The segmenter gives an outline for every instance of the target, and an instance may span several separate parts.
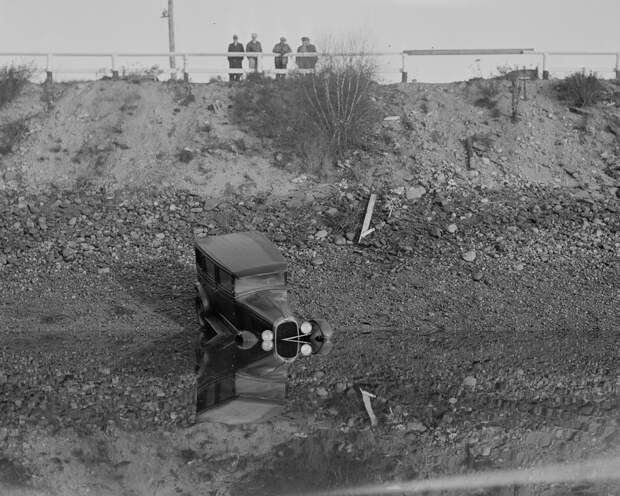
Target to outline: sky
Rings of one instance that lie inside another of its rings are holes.
[[[620,0],[316,0],[297,3],[281,0],[174,0],[176,41],[176,50],[182,52],[211,52],[224,50],[234,34],[238,34],[241,41],[247,42],[252,32],[257,32],[266,50],[271,48],[281,36],[286,36],[294,50],[299,45],[301,36],[309,36],[318,46],[329,37],[363,39],[374,51],[400,51],[406,49],[441,48],[533,48],[537,50],[585,50],[620,51]],[[0,52],[19,51],[160,52],[168,50],[168,28],[166,19],[159,17],[168,0],[0,0]],[[469,72],[477,71],[475,59],[464,61]]]

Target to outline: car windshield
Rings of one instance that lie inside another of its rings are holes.
[[[236,294],[242,294],[263,289],[284,287],[286,282],[286,277],[285,272],[278,272],[280,273],[263,274],[240,277],[235,284],[235,290]]]

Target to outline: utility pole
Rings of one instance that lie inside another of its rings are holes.
[[[169,42],[169,52],[174,54],[175,50],[174,20],[174,5],[173,7],[174,0],[168,0],[168,7],[167,14],[168,20]],[[171,79],[176,79],[176,65],[175,56],[170,55],[169,61],[171,74]]]

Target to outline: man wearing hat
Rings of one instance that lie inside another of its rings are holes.
[[[286,42],[286,38],[281,36],[280,42],[275,45],[272,52],[279,55],[274,58],[275,69],[286,69],[287,67],[288,57],[283,56],[292,51],[290,47]],[[276,79],[285,79],[285,74],[276,74]]]
[[[234,34],[232,43],[228,45],[228,52],[244,52],[244,48],[242,44],[238,41],[238,36]],[[229,68],[234,69],[241,69],[243,57],[228,57]],[[241,73],[229,73],[229,81],[241,81]]]
[[[246,52],[262,52],[262,47],[261,43],[257,39],[257,33],[251,33],[251,41],[247,43],[246,48]],[[248,57],[249,68],[251,71],[258,72],[258,57]]]
[[[314,69],[318,59],[317,57],[300,57],[295,60],[299,69]],[[300,53],[317,52],[316,47],[310,43],[310,39],[305,36],[301,38],[302,45],[298,47],[297,52]]]

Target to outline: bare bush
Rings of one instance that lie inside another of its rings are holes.
[[[594,105],[603,99],[605,95],[605,88],[599,79],[592,73],[586,75],[585,72],[578,72],[567,77],[560,82],[557,89],[561,98],[569,102],[573,105],[579,107],[584,107]]]
[[[323,172],[336,161],[344,158],[351,149],[361,144],[374,130],[375,125],[379,120],[378,108],[373,98],[374,88],[374,64],[358,50],[358,55],[336,55],[323,58],[313,74],[294,74],[286,79],[273,80],[258,75],[241,83],[233,95],[233,119],[238,123],[243,124],[259,136],[277,140],[279,145],[293,149],[303,157],[313,172]]]
[[[324,138],[334,159],[342,159],[352,147],[361,143],[373,130],[378,118],[377,108],[372,99],[372,90],[374,83],[374,65],[361,56],[355,60],[351,57],[335,57],[323,62],[315,74],[303,77],[299,81],[303,99],[300,107],[310,127]]]
[[[30,66],[23,65],[17,66],[12,65],[0,67],[0,108],[15,99],[19,94],[23,88],[28,82],[32,76],[34,71]]]

